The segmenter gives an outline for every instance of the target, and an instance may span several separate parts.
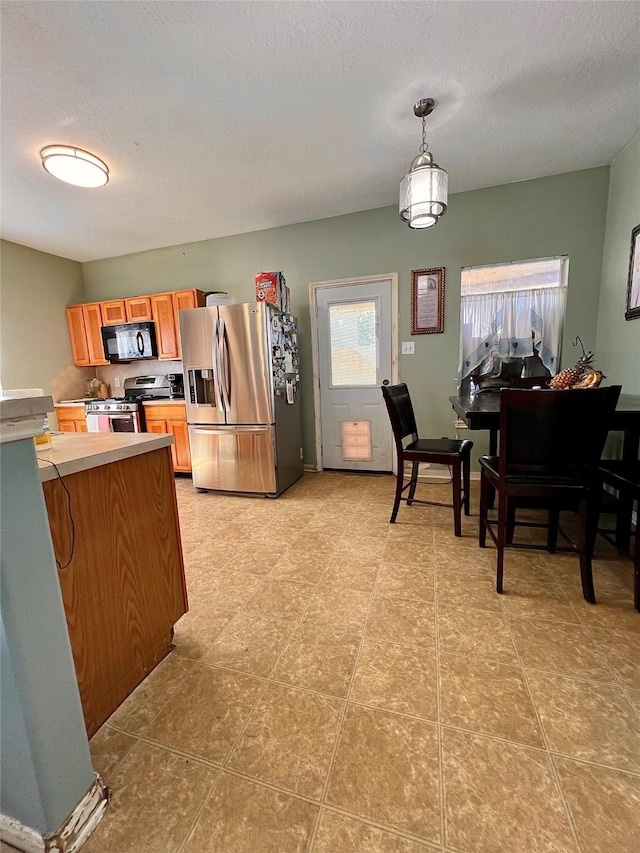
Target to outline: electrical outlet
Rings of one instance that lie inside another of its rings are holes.
[[[121,387],[120,386],[120,379],[119,377],[115,377],[114,380],[114,386],[117,388]]]
[[[407,342],[403,341],[402,346],[401,353],[404,355],[411,355],[415,354],[415,342]]]

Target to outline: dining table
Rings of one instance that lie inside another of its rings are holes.
[[[465,422],[470,430],[485,430],[489,432],[489,455],[494,456],[498,454],[500,418],[500,389],[492,389],[478,392],[473,395],[450,396],[449,399],[458,418]],[[640,448],[640,395],[620,394],[616,408],[611,420],[609,431],[623,433],[622,459],[632,463],[638,461]],[[620,501],[617,514],[616,533],[616,541],[619,549],[628,550],[631,526],[631,507]]]

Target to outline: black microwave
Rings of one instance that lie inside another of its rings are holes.
[[[157,358],[157,348],[155,326],[154,322],[142,322],[108,326],[103,326],[101,330],[105,357],[111,363],[129,362],[141,359]]]

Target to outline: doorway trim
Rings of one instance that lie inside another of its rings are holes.
[[[309,283],[309,296],[311,331],[315,437],[316,459],[315,471],[323,471],[322,434],[319,357],[318,314],[317,301],[318,291],[324,288],[349,287],[391,281],[391,384],[398,384],[399,366],[399,319],[398,296],[398,273],[389,273],[332,280],[313,282]],[[392,454],[394,474],[396,469],[395,454]]]

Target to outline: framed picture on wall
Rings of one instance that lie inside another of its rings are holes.
[[[629,320],[636,318],[640,318],[640,224],[632,230],[630,256],[628,277],[627,300],[625,319]]]
[[[444,329],[444,301],[445,267],[439,267],[412,271],[411,308],[411,335],[442,333]]]

